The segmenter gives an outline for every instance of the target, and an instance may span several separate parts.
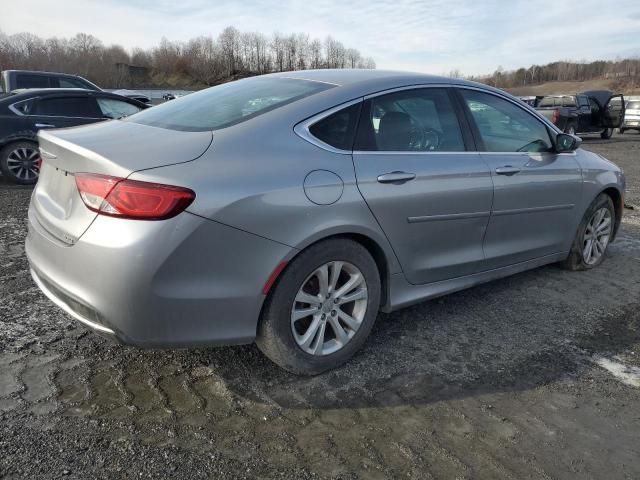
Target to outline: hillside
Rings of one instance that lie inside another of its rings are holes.
[[[628,95],[640,95],[640,82],[627,82],[616,79],[595,79],[583,81],[558,81],[548,82],[537,85],[530,85],[521,87],[509,88],[504,89],[515,95],[523,96],[534,95],[567,94],[591,90],[609,90],[619,92]]]

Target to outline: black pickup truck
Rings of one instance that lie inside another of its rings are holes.
[[[607,139],[611,137],[614,128],[619,128],[624,118],[625,108],[623,95],[607,91],[589,91],[573,95],[557,95],[545,96],[537,100],[535,107],[536,110],[565,132],[572,134],[588,134],[599,133],[602,138]]]

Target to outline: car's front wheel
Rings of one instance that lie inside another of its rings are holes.
[[[587,270],[599,265],[604,259],[606,250],[613,235],[615,220],[615,210],[611,197],[603,193],[594,200],[587,210],[579,227],[570,253],[563,265],[570,270]]]
[[[38,178],[41,162],[41,158],[37,143],[28,141],[21,141],[8,144],[0,150],[0,170],[5,177],[11,181],[19,184],[28,185],[36,183]]]
[[[370,253],[360,244],[352,240],[336,238],[317,243],[301,253],[283,271],[266,300],[259,326],[256,342],[263,353],[281,367],[293,373],[311,375],[317,374],[345,363],[363,345],[375,321],[379,309],[381,285],[378,268]]]

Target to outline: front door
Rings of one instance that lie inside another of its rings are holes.
[[[582,185],[582,175],[574,153],[554,153],[548,128],[543,122],[516,103],[492,94],[466,89],[460,89],[471,120],[476,126],[475,130],[478,142],[483,150],[481,154],[490,167],[494,185],[494,194],[491,216],[484,241],[485,269],[497,268],[569,250],[577,227],[575,209],[580,197]]]
[[[489,168],[477,152],[472,151],[471,136],[465,120],[456,113],[455,101],[449,88],[415,88],[376,96],[366,99],[363,105],[353,157],[359,189],[388,238],[400,262],[407,280],[414,284],[422,284],[470,274],[481,270],[483,259],[482,242],[488,222],[492,197],[492,183]]]
[[[605,105],[602,119],[603,127],[608,128],[619,128],[623,122],[625,114],[625,105],[623,95],[616,95],[611,97]]]

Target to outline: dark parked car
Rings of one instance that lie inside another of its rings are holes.
[[[5,92],[9,92],[20,89],[45,88],[79,88],[96,91],[102,91],[102,89],[81,76],[54,72],[29,71],[21,70],[7,70],[0,73],[0,91]]]
[[[39,130],[75,126],[128,116],[149,107],[143,103],[107,92],[78,89],[32,89],[10,93],[0,98],[0,169],[5,177],[19,184],[34,184],[37,180],[41,161],[36,137]]]
[[[537,101],[535,109],[567,134],[585,134],[600,133],[601,137],[605,139],[610,138],[614,128],[619,128],[624,118],[625,109],[623,96],[609,91],[591,91],[573,95],[555,95],[543,97]]]

